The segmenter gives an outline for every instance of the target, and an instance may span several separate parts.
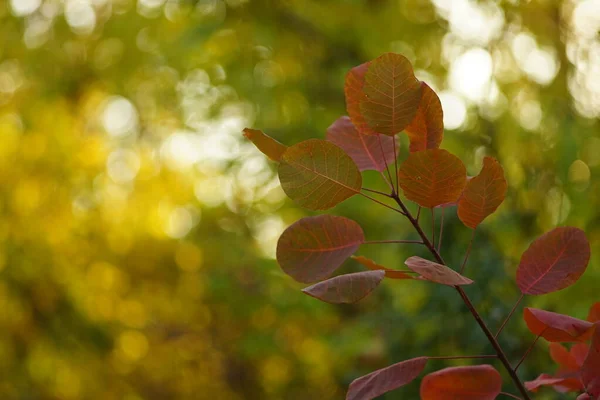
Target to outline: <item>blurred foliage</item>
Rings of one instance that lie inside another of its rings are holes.
[[[304,212],[284,199],[272,164],[240,137],[244,126],[259,127],[288,145],[310,137],[323,137],[326,127],[344,112],[343,81],[347,70],[388,50],[403,53],[416,65],[417,74],[440,93],[446,116],[445,148],[460,156],[475,175],[485,154],[497,156],[506,169],[510,194],[498,213],[479,228],[467,272],[479,284],[466,290],[492,327],[498,326],[518,296],[512,280],[520,255],[534,237],[560,223],[585,228],[594,250],[599,243],[600,99],[600,5],[599,1],[341,0],[0,0],[0,398],[5,399],[340,399],[354,377],[412,356],[487,353],[492,351],[452,289],[388,281],[369,298],[354,306],[331,306],[302,295],[299,286],[281,273],[273,258],[277,236]],[[553,295],[526,299],[528,304],[584,317],[600,286],[599,257],[594,251],[588,271],[576,286]],[[411,236],[410,229],[383,209],[353,197],[335,211],[361,222],[370,240],[395,239]],[[454,266],[461,261],[470,233],[451,212],[447,212],[443,254]],[[516,362],[532,340],[517,316],[500,338]],[[389,266],[399,265],[415,249],[394,245],[363,248],[359,252]],[[550,362],[546,351],[534,352],[519,373],[531,380]],[[417,398],[417,384],[384,398]],[[376,174],[366,172],[369,187],[380,185]],[[548,391],[535,398],[558,398]],[[346,269],[360,269],[350,261]]]

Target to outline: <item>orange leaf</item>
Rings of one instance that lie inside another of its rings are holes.
[[[378,132],[374,131],[367,123],[361,112],[360,106],[360,102],[365,96],[363,92],[363,88],[365,83],[365,76],[371,62],[367,62],[351,69],[347,74],[345,80],[345,88],[346,106],[348,114],[353,124],[361,134],[374,135],[378,134]]]
[[[517,284],[523,294],[539,295],[561,290],[575,283],[586,269],[590,256],[590,246],[584,232],[578,228],[568,227],[559,227],[537,238],[522,255],[516,276]]]
[[[422,90],[423,91],[417,113],[412,122],[405,128],[410,140],[410,151],[415,152],[435,148],[439,148],[443,138],[444,129],[443,120],[443,112],[440,100],[436,93],[424,82],[421,82]]]
[[[380,283],[383,279],[385,275],[385,271],[366,271],[338,276],[318,283],[302,290],[305,293],[322,301],[334,304],[341,303],[354,303],[362,299],[371,293]]]
[[[289,147],[282,157],[279,167],[279,176],[282,188],[289,197],[300,205],[312,210],[322,210],[327,209],[360,192],[362,184],[362,177],[355,163],[342,149],[330,142],[318,139],[311,139]]]
[[[573,381],[577,379],[571,378],[555,377],[551,375],[547,374],[542,374],[532,381],[524,382],[524,385],[526,389],[532,392],[537,392],[541,386],[552,386],[557,390],[564,391],[566,390],[559,390],[566,384],[572,386]],[[576,388],[571,390],[577,390]],[[572,389],[566,388],[568,390]],[[581,387],[581,384],[578,385]]]
[[[466,285],[471,284],[474,282],[446,266],[427,260],[417,256],[412,256],[405,261],[405,263],[411,270],[420,274],[423,279],[433,282],[451,286]]]
[[[599,322],[600,320],[600,302],[595,302],[590,308],[587,320],[594,323],[595,322]]]
[[[431,149],[410,154],[400,167],[398,172],[400,184],[407,198],[424,207],[431,208],[442,204],[456,202],[460,196],[466,184],[466,169],[461,160],[447,151],[440,149]]]
[[[385,393],[403,386],[414,380],[424,369],[428,361],[428,357],[420,357],[401,362],[373,372],[357,379],[352,382],[347,393],[346,400],[369,400],[379,396]]]
[[[287,147],[264,133],[262,131],[248,128],[245,128],[243,131],[245,137],[252,141],[257,148],[264,154],[268,156],[272,160],[278,162],[287,149]]]
[[[584,342],[590,338],[593,330],[593,324],[587,321],[582,320],[565,315],[538,309],[525,307],[523,317],[529,329],[533,334],[538,335],[551,342]]]
[[[327,130],[327,139],[341,148],[352,158],[361,171],[368,170],[373,170],[382,171],[386,169],[386,165],[394,164],[395,158],[397,152],[394,146],[394,141],[391,137],[379,134],[373,135],[360,134],[347,116],[343,116],[334,122]]]
[[[277,259],[282,269],[296,280],[305,283],[315,282],[329,277],[349,256],[353,254],[364,241],[364,235],[362,229],[356,222],[343,217],[327,215],[303,218],[290,226],[284,231],[278,241],[276,253]]]
[[[493,400],[500,394],[502,383],[501,375],[491,365],[480,365],[478,366],[452,367],[443,369],[425,376],[422,381],[420,390],[421,400]]]
[[[504,200],[507,189],[507,183],[504,177],[504,173],[502,168],[498,161],[490,157],[485,157],[483,167],[479,175],[469,180],[458,202],[458,216],[463,223],[470,228],[474,229],[488,216],[493,213]]]
[[[414,277],[404,272],[388,268],[380,265],[374,262],[374,261],[363,256],[352,256],[352,258],[363,265],[369,269],[374,271],[381,270],[385,271],[385,277],[392,279],[415,279]]]
[[[578,371],[581,366],[577,361],[575,357],[562,345],[553,341],[549,346],[549,352],[551,357],[559,366],[559,373],[566,372],[574,372]]]

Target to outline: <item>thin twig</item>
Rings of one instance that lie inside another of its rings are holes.
[[[515,395],[505,392],[500,392],[499,394],[509,397],[519,400],[523,400],[521,398]]]
[[[462,356],[438,356],[426,357],[429,359],[447,360],[464,359],[497,359],[498,355],[493,354],[495,355],[484,355]]]
[[[431,236],[432,234],[432,239],[431,241],[435,249],[436,244],[435,243],[435,214],[433,206],[430,210],[431,210],[431,217],[432,227],[432,231]]]
[[[390,173],[389,168],[386,157],[383,147],[381,139],[381,135],[380,134],[376,136],[378,136],[378,140],[380,147],[382,155],[382,156],[390,182],[392,182],[391,187],[392,185],[392,190],[395,194],[396,190],[393,185],[393,180]]]
[[[387,208],[399,213],[403,215],[407,215],[402,211],[397,209],[386,204],[367,195],[359,192],[359,194],[366,198],[371,200]]]
[[[418,223],[420,215],[421,211],[421,207],[419,204],[416,217],[416,220]]]
[[[379,240],[375,241],[366,241],[361,244],[377,244],[394,243],[415,244],[424,244],[422,241],[418,240]]]
[[[521,294],[521,295],[515,304],[510,312],[501,325],[494,338],[498,338],[498,337],[514,313],[516,309],[523,299],[525,294]]]
[[[399,190],[399,178],[398,169],[397,150],[396,139],[396,135],[395,135],[391,138],[393,138],[394,158],[395,169],[396,185],[396,191],[398,194]]]
[[[519,367],[529,354],[532,350],[539,339],[546,329],[546,327],[535,339],[531,345],[529,347],[523,356],[518,363],[514,368],[515,373],[517,371]]]
[[[374,193],[390,198],[392,198],[392,196],[390,194],[375,190],[362,187],[364,188],[360,189],[363,190]]]
[[[443,231],[444,223],[444,217],[445,207],[442,207],[441,212],[440,230],[439,235],[437,249],[438,252],[440,252],[441,248]]]
[[[468,258],[470,254],[471,250],[475,235],[475,229],[473,229],[472,235],[466,252],[465,257],[462,264],[460,269],[460,273],[462,274],[466,265]]]

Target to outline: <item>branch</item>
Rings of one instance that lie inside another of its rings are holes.
[[[541,334],[537,336],[533,342],[529,347],[516,366],[515,365],[514,371],[516,372],[522,363],[533,349],[535,345],[539,339],[546,329],[544,329]]]
[[[505,396],[513,398],[518,400],[522,400],[521,398],[512,394],[505,392],[500,392],[500,394]]]
[[[463,289],[459,286],[455,286],[455,288],[463,300],[465,304],[495,350],[497,355],[519,391],[525,400],[531,400],[529,394],[513,368],[504,352],[492,333],[479,314]],[[393,197],[422,239],[425,245],[437,261],[443,265],[447,265],[439,253],[431,243],[421,228],[417,220],[411,214],[397,194],[394,194]]]
[[[392,198],[392,196],[390,194],[375,190],[366,188],[365,189],[364,187],[360,189],[363,190],[377,194],[390,198]]]
[[[462,264],[460,269],[460,273],[462,274],[466,265],[471,250],[475,235],[475,229],[473,229],[471,238],[466,252],[465,257]]]
[[[435,356],[431,357],[427,356],[428,359],[441,360],[446,360],[467,359],[496,359],[499,357],[496,355],[474,355],[472,356]]]
[[[366,198],[379,204],[387,208],[399,213],[403,215],[405,215],[406,214],[402,211],[388,205],[365,194],[359,192],[359,194]]]
[[[442,207],[441,214],[440,230],[439,235],[437,249],[438,252],[440,252],[442,241],[443,230],[444,224],[444,217],[445,207]]]
[[[516,303],[513,307],[509,314],[503,322],[495,336],[495,338],[499,338],[498,337],[514,313],[516,309],[523,299],[525,294],[521,294],[521,295]]]
[[[422,241],[418,240],[381,240],[377,241],[366,241],[361,244],[375,244],[394,243],[417,244],[424,244]]]

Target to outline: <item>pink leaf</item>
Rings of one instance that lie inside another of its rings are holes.
[[[590,349],[581,370],[582,380],[586,388],[587,393],[591,395],[594,400],[600,398],[600,322],[595,323],[595,330],[592,339]]]
[[[358,301],[370,294],[380,283],[386,274],[382,269],[377,271],[368,271],[348,274],[335,277],[318,283],[302,290],[305,293],[322,301],[335,304],[338,303],[353,303]]]
[[[412,256],[405,261],[405,263],[411,270],[420,274],[423,279],[442,284],[452,286],[473,284],[473,281],[461,275],[455,271],[445,266],[416,256]]]
[[[593,324],[587,321],[577,319],[569,316],[533,308],[525,308],[523,313],[524,319],[529,329],[533,334],[541,336],[547,340],[553,342],[582,342],[587,340],[592,336]]]

